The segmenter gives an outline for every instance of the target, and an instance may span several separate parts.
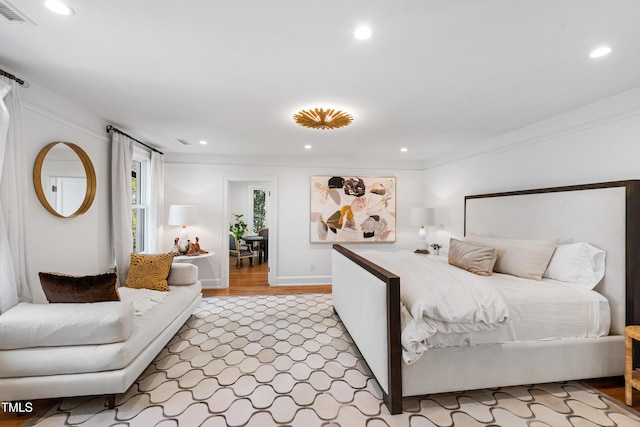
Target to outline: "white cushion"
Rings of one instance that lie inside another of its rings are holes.
[[[513,239],[483,236],[470,233],[464,238],[465,242],[477,245],[494,248],[496,250],[497,260],[494,267],[494,271],[534,280],[541,280],[544,273],[556,248],[557,239],[550,240]]]
[[[583,242],[559,245],[556,250],[543,276],[552,279],[575,284],[584,289],[591,290],[597,286],[604,276],[605,272],[605,264],[606,252],[587,243]]]
[[[194,283],[198,280],[198,268],[195,264],[181,263],[173,263],[170,270],[169,275],[167,279],[169,285],[177,286],[180,285],[190,285]]]
[[[0,350],[38,347],[79,345],[112,343],[126,340],[132,332],[134,313],[133,306],[130,302],[111,301],[94,303],[58,303],[44,304],[22,303],[15,306],[0,316]]]

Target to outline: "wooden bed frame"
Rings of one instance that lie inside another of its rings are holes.
[[[332,287],[334,307],[382,389],[384,401],[391,414],[402,413],[402,397],[472,389],[622,375],[624,371],[624,325],[640,323],[640,263],[635,259],[640,253],[640,180],[612,182],[465,196],[465,232],[515,238],[537,238],[560,237],[560,243],[587,241],[607,251],[605,279],[595,288],[609,299],[612,319],[610,335],[596,339],[572,338],[560,340],[519,342],[433,349],[428,350],[415,364],[407,365],[402,362],[400,302],[400,278],[341,245],[334,245],[332,255]]]

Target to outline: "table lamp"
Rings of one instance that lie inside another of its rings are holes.
[[[182,252],[186,252],[189,238],[187,229],[187,225],[192,225],[198,222],[198,208],[194,205],[170,205],[168,221],[168,225],[175,225],[182,226],[179,238],[178,245]]]
[[[423,253],[429,253],[428,248],[428,243],[426,239],[426,231],[425,226],[431,226],[435,225],[435,209],[431,208],[417,207],[412,207],[410,211],[410,225],[416,226],[420,226],[417,243],[417,250]]]

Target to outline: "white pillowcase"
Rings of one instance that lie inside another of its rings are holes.
[[[198,268],[196,265],[187,263],[173,263],[172,265],[167,279],[168,285],[173,286],[186,285],[190,285],[194,283],[198,280]]]
[[[583,242],[559,245],[556,249],[546,270],[543,277],[575,284],[581,288],[591,290],[597,286],[604,276],[605,270],[605,262],[606,252],[587,243]]]

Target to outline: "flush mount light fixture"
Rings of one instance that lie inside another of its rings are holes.
[[[593,50],[589,55],[590,58],[599,58],[607,55],[613,50],[608,46],[602,46]]]
[[[73,15],[74,13],[73,9],[72,9],[60,0],[46,0],[44,3],[47,8],[53,12],[57,14],[66,16]]]
[[[317,109],[301,110],[293,116],[295,122],[300,125],[308,128],[325,130],[326,129],[333,129],[348,126],[353,121],[353,117],[348,113],[341,110],[318,108]]]

